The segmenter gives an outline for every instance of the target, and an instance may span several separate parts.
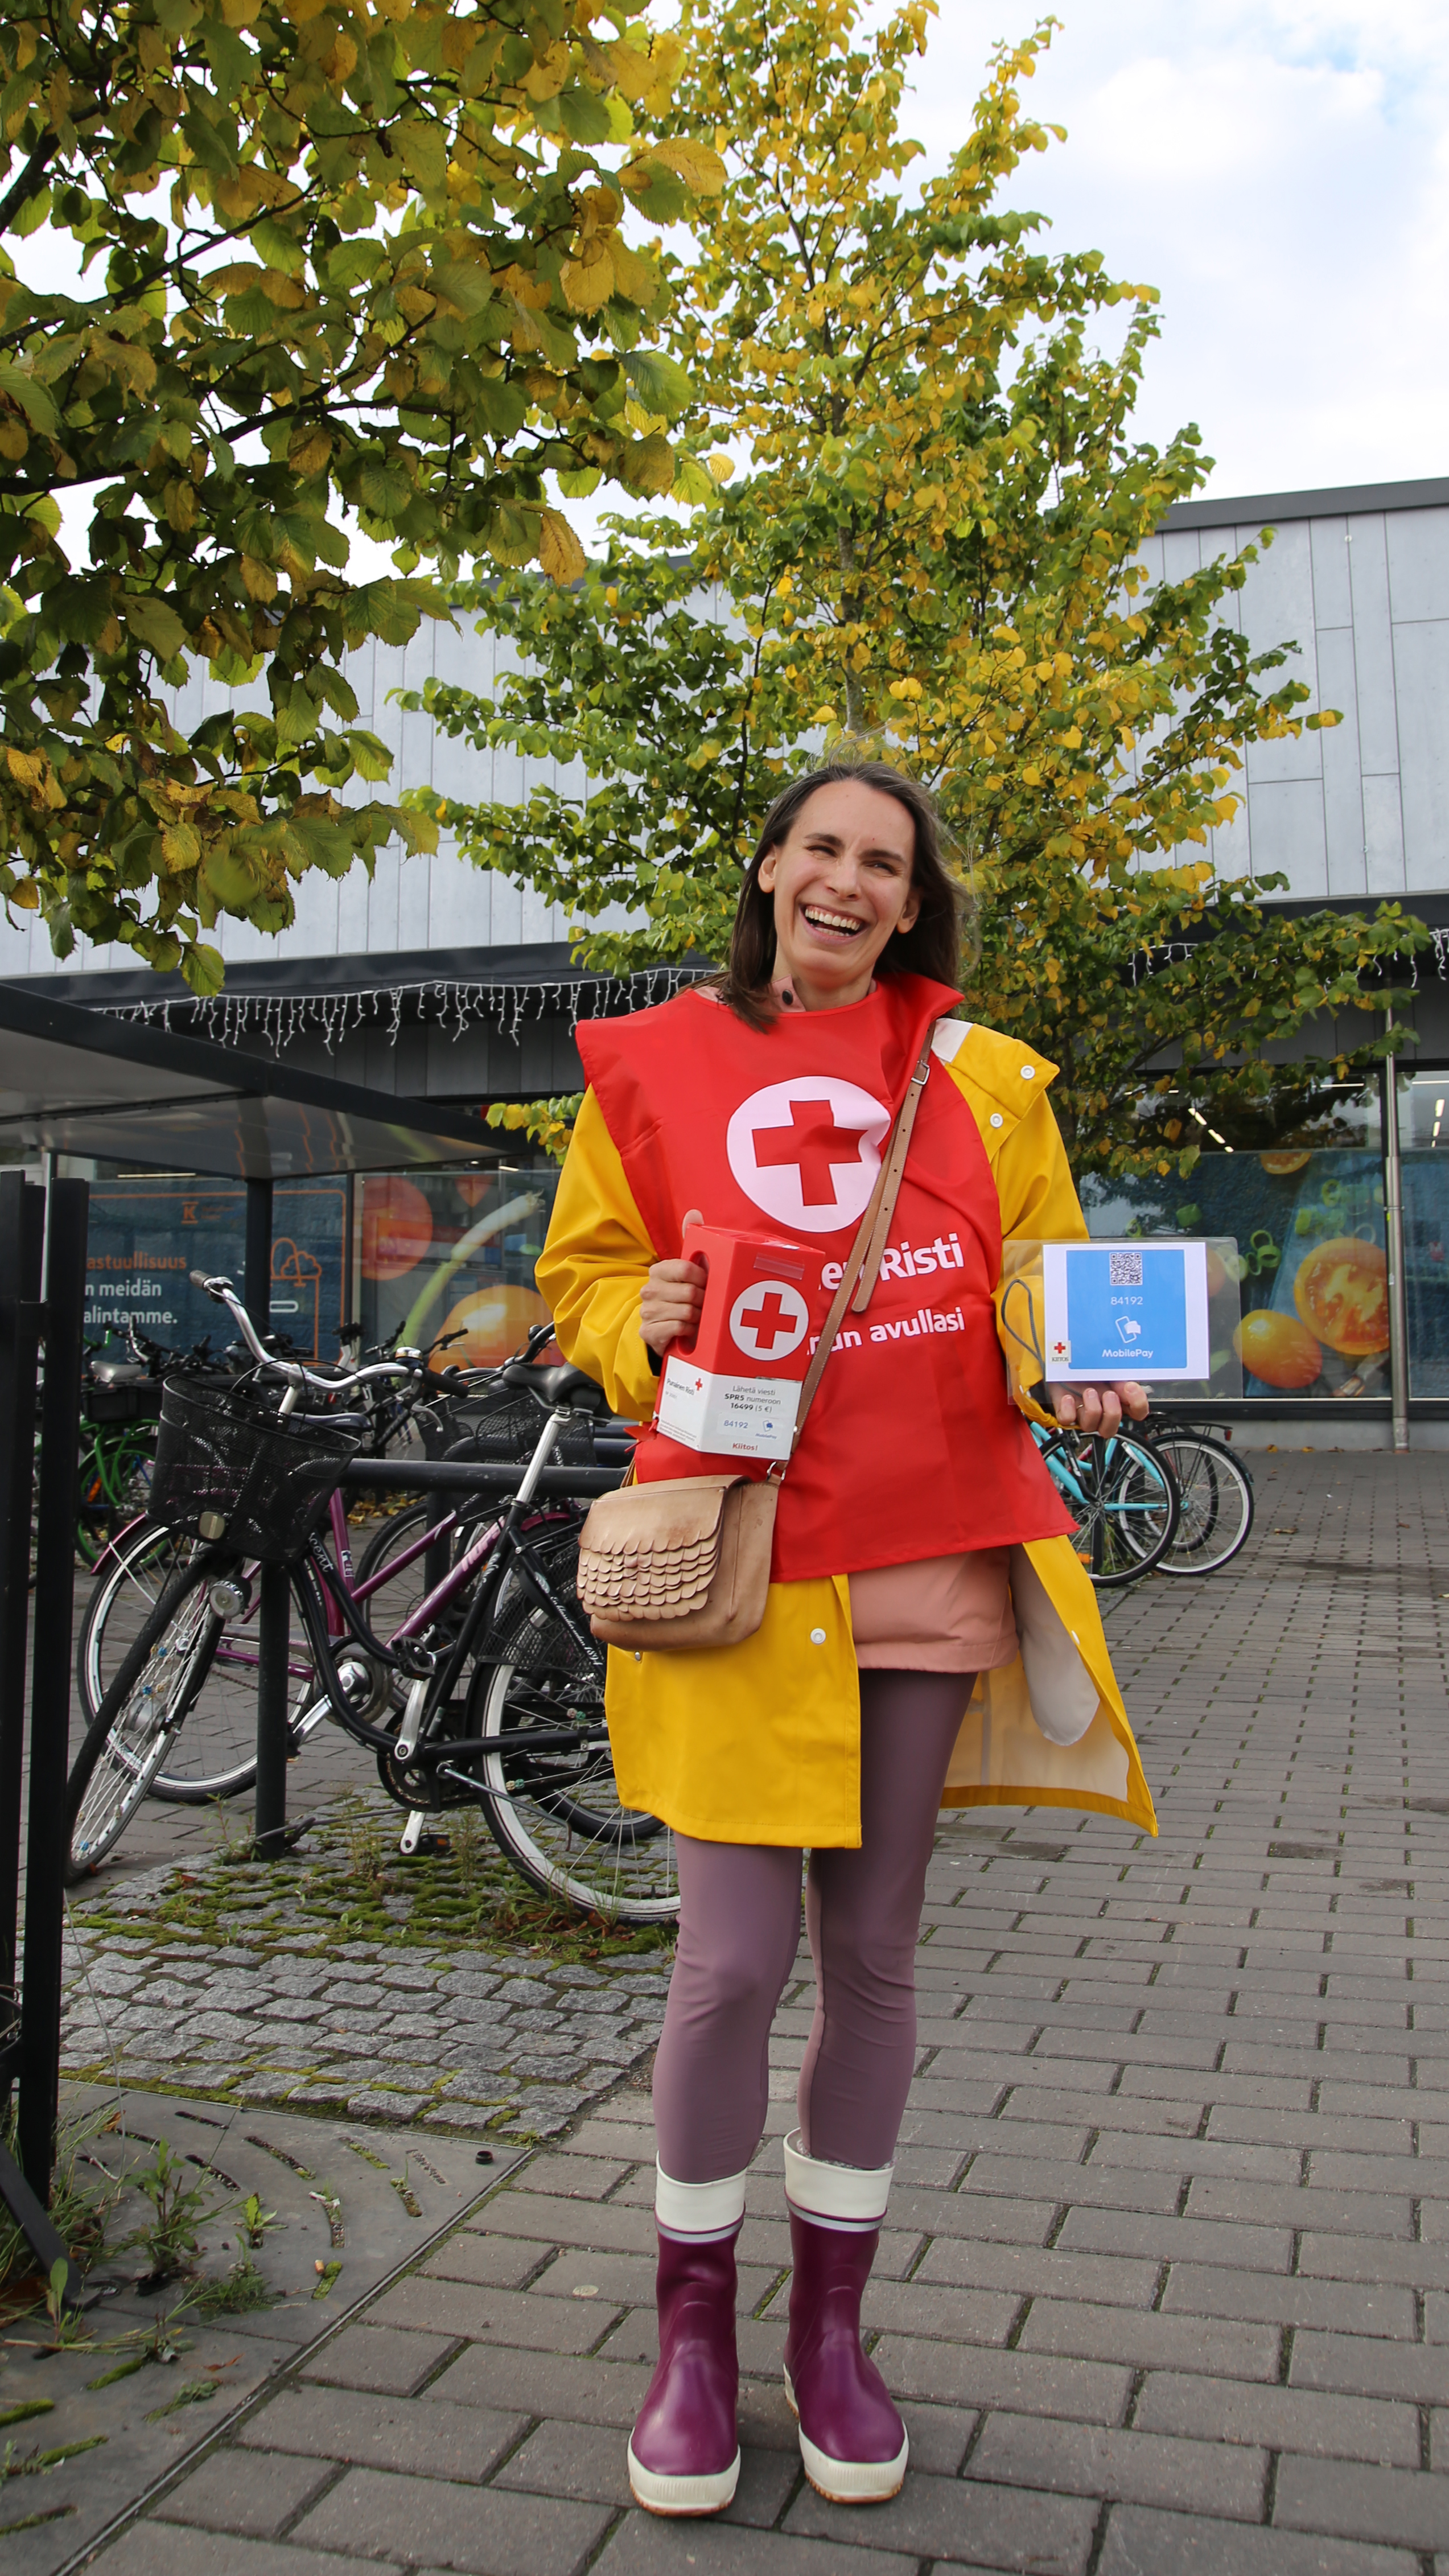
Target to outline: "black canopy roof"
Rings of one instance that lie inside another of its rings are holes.
[[[481,1121],[436,1103],[413,1102],[314,1075],[209,1042],[139,1026],[0,983],[0,1149],[55,1152],[239,1179],[263,1179],[499,1162],[500,1150]]]

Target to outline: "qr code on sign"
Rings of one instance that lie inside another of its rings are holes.
[[[1143,1258],[1140,1251],[1121,1250],[1109,1252],[1109,1282],[1112,1287],[1140,1287],[1143,1283]]]

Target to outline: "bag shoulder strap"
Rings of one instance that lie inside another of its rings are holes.
[[[853,1298],[855,1312],[863,1311],[874,1291],[894,1214],[920,1098],[929,1075],[932,1052],[931,1039],[928,1035],[898,1114],[877,1180],[823,1327],[802,1387],[792,1447],[794,1453],[844,1315]],[[776,1461],[768,1471],[767,1482],[781,1483],[788,1462]]]

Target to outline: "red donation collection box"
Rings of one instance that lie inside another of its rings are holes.
[[[673,1343],[664,1364],[655,1421],[660,1433],[694,1450],[719,1455],[784,1460],[790,1455],[801,1391],[816,1333],[811,1325],[822,1291],[820,1258],[794,1242],[701,1225],[685,1234],[681,1256],[706,1268],[707,1278],[699,1326],[692,1344]]]

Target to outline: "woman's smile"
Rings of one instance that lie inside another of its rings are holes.
[[[868,921],[814,904],[803,904],[799,906],[800,917],[811,932],[832,942],[848,942],[862,935],[869,926]]]

